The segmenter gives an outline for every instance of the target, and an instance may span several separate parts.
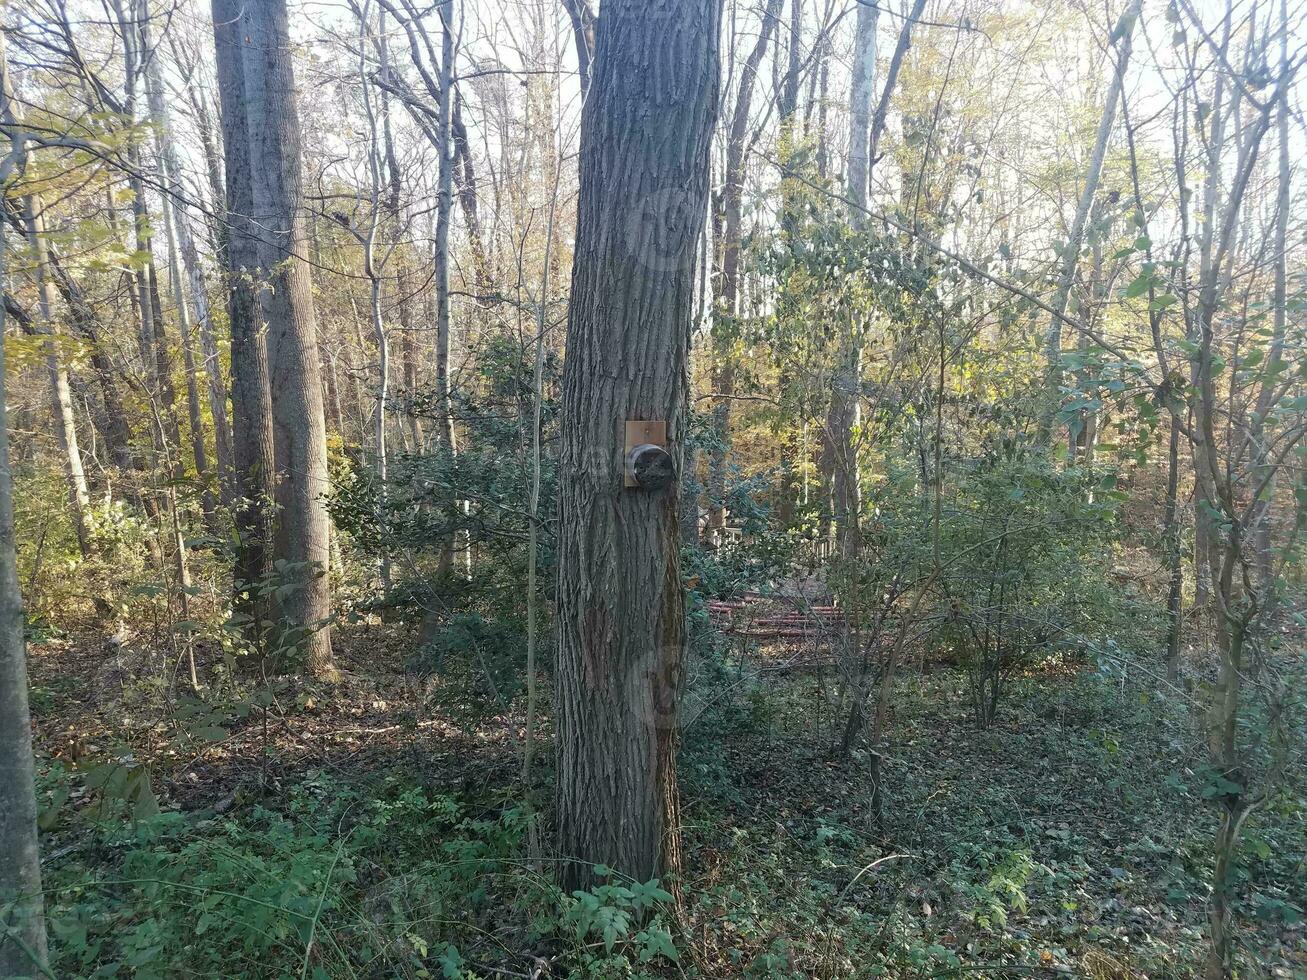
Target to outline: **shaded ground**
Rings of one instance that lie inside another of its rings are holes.
[[[885,826],[876,828],[868,806],[870,781],[865,758],[842,765],[830,760],[831,739],[810,685],[795,679],[754,700],[757,723],[749,734],[722,733],[725,752],[700,739],[682,773],[695,798],[689,882],[698,947],[727,976],[731,965],[777,959],[802,975],[954,976],[958,966],[996,976],[1062,973],[1094,977],[1192,977],[1201,956],[1210,842],[1216,814],[1199,799],[1194,771],[1203,747],[1182,711],[1130,686],[1122,689],[1091,674],[1034,676],[1018,682],[996,727],[981,733],[972,725],[960,674],[942,671],[905,676],[899,691],[893,750],[886,764]],[[1307,825],[1297,790],[1251,822],[1245,853],[1242,932],[1245,976],[1307,977],[1307,938],[1298,911],[1307,906]]]
[[[834,762],[829,749],[838,726],[824,677],[810,672],[769,675],[760,685],[726,675],[686,736],[682,762],[686,855],[679,910],[662,901],[650,927],[619,918],[627,900],[611,890],[578,902],[551,887],[539,840],[548,840],[548,811],[534,818],[518,787],[517,716],[473,719],[443,683],[420,679],[404,667],[414,639],[407,628],[376,624],[342,628],[337,643],[344,679],[336,686],[281,681],[189,709],[162,705],[160,684],[125,677],[166,677],[170,664],[77,642],[37,645],[31,655],[39,750],[54,762],[43,768],[48,873],[59,976],[438,977],[546,976],[885,977],[984,976],[1193,977],[1201,954],[1209,843],[1215,824],[1194,780],[1202,745],[1182,706],[1121,681],[1062,669],[1017,681],[993,730],[979,733],[971,723],[961,675],[950,669],[904,673],[896,700],[883,827],[870,816],[868,759]],[[1245,977],[1307,977],[1304,786],[1298,783],[1250,822],[1244,855],[1240,934]],[[109,799],[98,771],[107,757],[145,776],[162,814]],[[547,767],[534,790],[538,800],[549,800]],[[676,947],[673,963],[658,938],[663,927]]]

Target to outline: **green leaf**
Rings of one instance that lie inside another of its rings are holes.
[[[1143,272],[1132,281],[1125,289],[1124,294],[1126,298],[1135,298],[1146,292],[1149,288],[1152,282],[1152,277],[1151,272]]]

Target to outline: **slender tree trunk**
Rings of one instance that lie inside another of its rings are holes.
[[[165,193],[162,207],[170,273],[170,289],[177,315],[187,387],[188,418],[193,461],[198,479],[204,483],[203,508],[208,521],[213,525],[217,501],[207,480],[210,475],[193,342],[193,332],[183,284],[177,244],[176,221],[178,214]]]
[[[47,249],[47,237],[40,199],[29,197],[22,202],[27,224],[27,238],[34,257],[41,323],[39,331],[44,337],[47,368],[50,381],[53,430],[63,462],[68,489],[69,511],[82,556],[87,559],[94,552],[87,515],[90,507],[89,490],[81,456],[68,376],[60,354],[55,326],[55,311],[56,291],[51,280]],[[4,97],[6,112],[10,111],[11,101],[7,92]]]
[[[70,276],[57,251],[47,240],[45,244],[46,268],[68,311],[70,327],[76,336],[89,347],[89,358],[101,395],[104,413],[101,423],[102,436],[115,464],[125,469],[139,465],[131,449],[131,432],[121,390],[121,372],[110,356],[104,338],[104,326],[77,281]],[[27,210],[21,210],[10,218],[17,230],[26,237]]]
[[[530,793],[537,703],[537,655],[539,626],[538,563],[538,532],[542,477],[542,459],[541,434],[546,354],[546,318],[548,307],[556,209],[561,178],[562,156],[556,156],[552,192],[548,212],[545,243],[546,254],[542,269],[539,300],[537,304],[532,394],[531,453],[531,485],[529,501],[527,609],[527,713],[523,745],[523,785],[526,792]]]
[[[378,348],[379,362],[379,373],[374,430],[378,487],[376,516],[379,530],[384,539],[387,514],[388,449],[386,435],[387,415],[389,396],[390,344],[382,313],[381,281],[373,266],[373,244],[370,237],[366,247],[367,255],[365,262],[370,280],[370,307],[372,324]],[[379,574],[383,591],[390,592],[391,570],[387,543],[383,540],[378,561]]]
[[[333,675],[329,621],[332,606],[329,572],[330,521],[324,495],[329,490],[324,417],[313,297],[308,265],[300,157],[301,137],[295,97],[287,12],[284,0],[271,0],[244,8],[245,121],[249,129],[254,226],[258,231],[259,307],[267,328],[267,347],[272,406],[278,513],[273,551],[295,588],[279,601],[279,613],[300,658],[319,676]]]
[[[857,325],[851,322],[847,331],[841,337],[829,410],[823,433],[823,468],[828,482],[838,547],[842,555],[854,550],[855,539],[848,533],[856,524],[855,512],[860,496],[856,450],[852,437],[860,420],[861,400],[859,396],[861,348]],[[863,229],[873,160],[870,153],[879,140],[872,133],[873,120],[872,101],[875,92],[879,6],[872,3],[858,6],[855,28],[853,75],[850,97],[850,121],[846,193],[851,201],[850,222],[855,229]],[[881,103],[886,106],[895,78],[888,79]],[[910,23],[905,23],[900,39],[900,48],[910,34]],[[883,127],[884,113],[874,114]],[[902,62],[896,48],[897,62]]]
[[[398,288],[401,293],[398,306],[399,316],[401,367],[405,392],[405,426],[415,454],[422,452],[424,441],[420,418],[415,410],[419,383],[419,371],[416,332],[418,328],[413,316],[414,298],[412,294],[412,280],[409,269],[405,263],[398,273]]]
[[[160,154],[167,191],[164,196],[165,219],[171,211],[169,246],[186,362],[189,402],[193,428],[198,414],[197,374],[178,262],[184,267],[206,380],[208,401],[214,429],[214,448],[221,496],[224,503],[230,503],[233,487],[233,465],[230,426],[227,409],[227,395],[222,374],[204,275],[191,227],[184,207],[185,191],[171,121],[163,94],[158,55],[156,50],[146,74],[146,84],[152,116],[158,126]],[[226,201],[219,185],[215,190],[215,207],[220,210]],[[215,160],[208,160],[210,181],[217,180],[219,172]],[[198,468],[203,454],[202,438],[195,452]],[[205,138],[206,161],[213,149]],[[201,134],[205,137],[208,123],[202,119]]]
[[[1291,158],[1289,144],[1289,107],[1287,99],[1280,99],[1277,113],[1278,179],[1275,231],[1271,250],[1275,260],[1272,302],[1273,320],[1271,340],[1265,362],[1272,365],[1282,359],[1287,325],[1288,245],[1288,221],[1291,204]],[[1263,607],[1270,610],[1275,601],[1272,541],[1272,514],[1275,486],[1273,479],[1264,492],[1262,501],[1253,517],[1257,585]],[[1256,459],[1253,471],[1254,478],[1260,481],[1269,463],[1270,455],[1265,440],[1265,422],[1274,398],[1274,384],[1263,380],[1252,422],[1253,451]],[[1280,35],[1280,72],[1287,77],[1290,70],[1288,40],[1291,28],[1286,0],[1281,0]]]
[[[369,283],[369,312],[378,354],[378,382],[374,421],[374,430],[377,490],[374,516],[380,540],[377,568],[383,594],[389,594],[391,583],[391,564],[387,531],[389,458],[387,436],[390,372],[390,340],[383,313],[382,269],[377,257],[377,240],[383,209],[398,218],[398,188],[394,189],[388,203],[383,204],[384,187],[383,164],[393,160],[393,148],[389,129],[388,110],[383,89],[381,107],[374,107],[370,87],[364,86],[363,96],[369,134],[368,163],[370,194],[367,229],[361,237],[365,274]],[[359,39],[360,77],[367,77],[366,49],[368,22],[360,15]],[[383,12],[380,24],[378,45],[383,72],[388,72],[387,49],[384,40],[385,24]]]
[[[34,773],[25,648],[25,619],[18,580],[14,528],[12,477],[9,458],[4,351],[0,342],[0,856],[0,905],[8,909],[6,929],[0,932],[0,976],[26,976],[44,970],[47,962]],[[11,123],[16,114],[12,104],[3,35],[0,35],[0,114]],[[0,162],[0,185],[7,184],[11,167],[21,156],[21,135],[15,139],[16,151]],[[5,240],[0,234],[0,288],[7,280]],[[5,335],[5,306],[0,303],[0,339]]]
[[[718,300],[712,331],[713,361],[713,418],[716,444],[710,453],[708,463],[709,533],[719,537],[726,521],[726,475],[732,401],[735,392],[734,347],[740,313],[740,255],[743,236],[743,186],[753,93],[760,65],[778,25],[783,0],[768,0],[758,37],[742,68],[737,96],[728,133],[723,187]]]
[[[590,82],[595,43],[595,15],[587,0],[562,0],[572,26],[578,64],[578,77],[583,99],[587,96]]]
[[[1178,500],[1180,430],[1175,419],[1171,417],[1167,464],[1167,491],[1164,515],[1164,529],[1168,570],[1167,627],[1167,678],[1173,682],[1179,678],[1183,633],[1182,606],[1183,571]]]
[[[493,286],[486,247],[479,212],[477,193],[477,178],[466,127],[462,118],[462,100],[455,86],[451,122],[451,135],[453,143],[454,165],[453,174],[471,250],[474,273],[474,282],[478,305],[485,305]]]
[[[68,487],[70,514],[82,557],[89,557],[93,550],[87,518],[89,507],[89,492],[79,447],[68,377],[59,354],[54,317],[56,293],[52,279],[42,202],[35,196],[25,196],[22,201],[24,232],[32,251],[42,327],[40,331],[45,337],[47,367],[50,378],[53,428],[63,461]],[[12,130],[20,133],[14,140],[12,149],[4,161],[5,168],[26,166],[25,141],[18,128],[21,117],[12,92],[2,38],[0,39],[0,117]]]
[[[557,821],[563,885],[568,889],[593,883],[592,865],[601,862],[641,882],[677,866],[679,847],[675,770],[676,712],[685,630],[675,492],[623,488],[625,419],[666,420],[675,458],[682,443],[696,247],[705,216],[710,139],[717,108],[720,0],[605,0],[598,24],[593,80],[583,113],[579,208],[564,377],[557,594],[559,633],[556,707],[558,756]]]
[[[1061,340],[1063,321],[1083,244],[1086,225],[1093,209],[1109,140],[1114,126],[1117,108],[1122,96],[1124,78],[1131,54],[1134,25],[1139,16],[1142,0],[1133,0],[1120,20],[1123,28],[1118,56],[1111,67],[1111,78],[1073,221],[1062,250],[1057,288],[1052,304],[1055,313],[1051,315],[1046,336],[1045,352],[1048,373],[1047,398],[1044,420],[1041,424],[1045,438],[1051,437],[1053,422],[1061,396]]]
[[[453,0],[442,0],[439,7],[443,21],[438,110],[438,147],[439,161],[434,251],[435,295],[437,329],[436,350],[436,383],[441,406],[441,419],[438,431],[440,443],[452,461],[457,451],[453,413],[450,365],[451,325],[450,308],[449,239],[452,210],[453,175],[454,162],[450,123],[454,52],[452,19],[454,11]],[[439,561],[440,572],[447,574],[452,570],[456,546],[456,536],[450,531],[443,545]],[[470,562],[470,543],[466,543],[466,561]],[[451,517],[459,504],[451,505]]]

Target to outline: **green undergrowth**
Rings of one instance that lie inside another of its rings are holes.
[[[627,883],[610,874],[592,891],[566,895],[556,887],[539,842],[549,840],[548,814],[536,816],[506,787],[446,790],[400,767],[356,785],[324,770],[223,813],[173,810],[87,822],[72,849],[57,850],[46,863],[54,974],[59,977],[659,977],[1194,977],[1202,954],[1214,813],[1203,799],[1201,738],[1184,704],[1101,675],[1067,672],[1016,679],[997,724],[982,732],[973,727],[962,675],[941,670],[902,676],[886,759],[883,822],[877,824],[869,798],[869,756],[834,761],[820,682],[798,674],[734,693],[686,733],[681,764],[685,842],[684,872],[678,882]],[[1238,918],[1242,977],[1303,977],[1306,833],[1301,771],[1251,819],[1240,855]],[[66,791],[80,778],[55,767],[45,771],[43,797]]]
[[[416,788],[397,775],[365,791],[334,783],[318,773],[277,800],[251,806],[239,815],[212,817],[165,812],[146,820],[95,828],[93,842],[77,859],[58,863],[47,881],[55,975],[62,977],[441,977],[451,980],[502,975],[501,970],[543,963],[567,976],[631,976],[677,954],[667,923],[671,896],[656,883],[621,882],[612,876],[591,891],[564,895],[527,855],[533,817],[521,806],[462,800]]]
[[[700,734],[687,748],[681,777],[689,799],[688,922],[708,971],[720,976],[803,977],[1069,976],[1099,978],[1185,978],[1197,976],[1202,959],[1216,811],[1204,801],[1202,736],[1182,702],[1089,671],[1017,679],[998,725],[979,732],[972,723],[963,677],[951,669],[902,677],[885,763],[883,822],[878,826],[870,802],[869,758],[862,752],[846,763],[834,762],[817,687],[810,679],[788,679],[746,696],[745,726]],[[1240,856],[1238,921],[1242,977],[1307,977],[1305,784],[1300,770],[1249,823]]]

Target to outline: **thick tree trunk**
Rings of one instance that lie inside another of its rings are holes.
[[[213,0],[212,9],[225,160],[227,219],[225,275],[231,340],[234,490],[234,519],[237,541],[234,581],[238,609],[255,621],[251,635],[257,636],[265,626],[268,611],[253,590],[272,570],[272,531],[275,464],[267,352],[253,284],[259,262],[256,232],[250,221],[253,213],[251,143],[245,117],[247,96],[243,59],[243,3],[239,0]]]
[[[278,511],[273,552],[296,588],[280,600],[278,612],[298,655],[316,675],[326,676],[334,672],[331,655],[329,555],[330,521],[325,500],[328,484],[325,423],[313,297],[306,255],[307,239],[302,204],[299,121],[295,100],[287,10],[284,0],[271,1],[245,6],[242,17],[246,95],[244,106],[250,146],[254,227],[258,230],[259,308],[265,321],[272,408]]]
[[[678,850],[675,773],[676,709],[685,631],[675,493],[623,488],[624,422],[629,419],[666,420],[673,447],[682,445],[696,247],[705,216],[710,138],[717,107],[720,0],[605,0],[598,26],[593,79],[583,114],[578,221],[564,378],[558,555],[557,820],[563,884],[569,888],[591,884],[595,862],[642,881],[676,866]]]

